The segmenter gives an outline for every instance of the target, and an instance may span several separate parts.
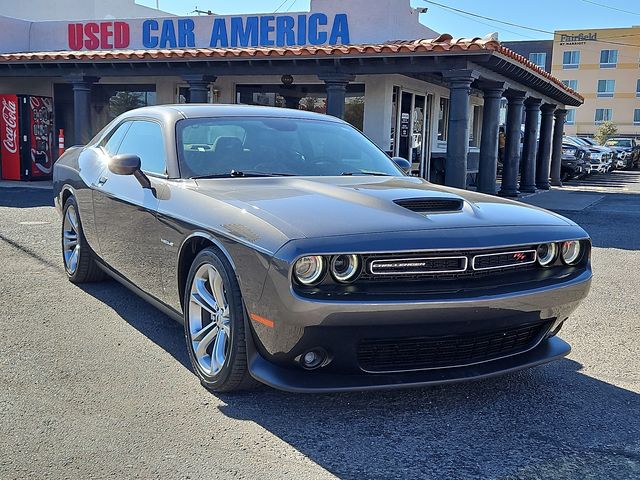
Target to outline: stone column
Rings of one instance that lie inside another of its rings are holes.
[[[188,82],[190,96],[189,103],[208,103],[208,97],[209,87],[211,83],[215,82],[217,77],[208,75],[194,74],[182,76],[182,79]]]
[[[554,114],[555,120],[554,124],[550,172],[551,180],[551,184],[555,186],[562,186],[561,177],[561,167],[562,145],[564,130],[564,126],[567,114],[567,110],[563,109],[557,109]]]
[[[550,188],[549,178],[550,174],[550,160],[554,111],[556,106],[552,104],[543,104],[541,108],[540,140],[539,139],[536,163],[536,186],[538,189],[549,190]]]
[[[349,83],[355,79],[353,75],[342,73],[330,73],[326,74],[318,75],[319,79],[325,82],[327,97],[326,114],[340,118],[344,118],[345,109],[346,89]]]
[[[92,137],[91,118],[91,86],[99,80],[97,77],[91,77],[83,75],[75,75],[68,78],[72,85],[74,100],[74,143],[78,145],[86,145]]]
[[[506,125],[506,134],[505,155],[502,174],[502,184],[498,195],[509,197],[517,197],[519,193],[517,186],[520,162],[520,152],[521,126],[526,92],[510,90],[504,95],[508,98],[508,103]]]
[[[500,115],[500,101],[504,91],[505,84],[501,82],[496,82],[482,81],[477,83],[484,93],[484,100],[479,162],[479,169],[477,185],[478,191],[483,193],[492,194],[496,194],[497,161],[498,153],[498,139]]]
[[[536,175],[536,159],[538,136],[538,123],[540,112],[541,99],[533,98],[528,98],[525,102],[525,109],[526,115],[522,159],[523,165],[520,183],[520,192],[535,193],[536,189],[535,181]]]
[[[466,188],[467,166],[467,158],[469,147],[469,131],[470,87],[472,82],[478,78],[478,73],[471,70],[453,70],[444,73],[444,77],[448,81],[450,94],[446,160],[445,169],[445,185],[462,189]]]

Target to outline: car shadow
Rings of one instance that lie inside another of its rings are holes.
[[[49,189],[22,188],[18,187],[14,187],[8,188],[0,187],[0,207],[23,208],[31,208],[45,206],[53,206],[53,190]]]
[[[604,174],[593,174],[581,179],[574,179],[563,182],[563,185],[574,187],[590,187],[613,188],[627,188],[640,182],[640,172],[636,170],[617,170]]]
[[[554,364],[484,381],[413,390],[315,395],[290,394],[267,389],[251,394],[217,394],[226,404],[219,409],[226,415],[238,420],[255,422],[339,478],[467,478],[536,479],[633,478],[640,470],[640,422],[634,412],[640,411],[640,395],[580,373],[581,365],[575,361],[563,360]]]
[[[211,394],[224,403],[218,409],[229,418],[252,422],[268,431],[329,472],[341,478],[476,478],[531,479],[636,478],[640,468],[640,416],[640,395],[583,374],[581,364],[571,360],[563,360],[549,365],[482,381],[419,389],[337,394],[291,394],[262,386],[250,391],[231,394]],[[114,281],[82,285],[84,291],[112,307],[128,323],[167,352],[187,369],[191,369],[180,325]],[[194,375],[193,388],[201,388]]]
[[[192,370],[185,343],[182,325],[161,312],[150,304],[137,296],[119,283],[114,280],[108,280],[98,283],[89,283],[78,285],[82,290],[112,308],[122,319],[172,356],[188,370]]]

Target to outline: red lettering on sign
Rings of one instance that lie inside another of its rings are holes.
[[[130,31],[129,24],[124,22],[114,22],[114,47],[118,49],[125,48],[129,47],[130,41]]]
[[[83,47],[83,25],[79,23],[74,24],[68,24],[68,45],[71,50],[81,50]]]
[[[101,22],[100,25],[100,45],[101,49],[113,49],[113,43],[111,40],[113,37],[113,22]]]
[[[100,40],[98,34],[100,30],[100,26],[96,23],[87,23],[84,28],[84,31],[86,39],[84,43],[86,49],[91,50],[97,49],[100,45]]]
[[[71,50],[80,50],[84,49],[91,50],[102,49],[106,50],[115,48],[120,49],[129,47],[130,43],[130,25],[125,22],[118,21],[114,22],[105,22],[97,23],[93,22],[84,24],[80,23],[68,24],[68,45]]]

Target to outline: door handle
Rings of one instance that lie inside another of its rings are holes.
[[[97,186],[101,187],[107,182],[108,178],[109,177],[103,176],[98,180],[97,185]]]

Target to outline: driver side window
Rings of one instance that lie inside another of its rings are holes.
[[[134,154],[140,157],[141,163],[141,168],[144,172],[158,174],[162,175],[166,174],[166,155],[161,126],[157,122],[137,120],[132,122],[131,126],[128,130],[118,150],[118,154]]]
[[[131,126],[131,124],[134,122],[128,121],[121,124],[108,138],[101,146],[110,157],[116,155],[119,147],[124,137]]]

